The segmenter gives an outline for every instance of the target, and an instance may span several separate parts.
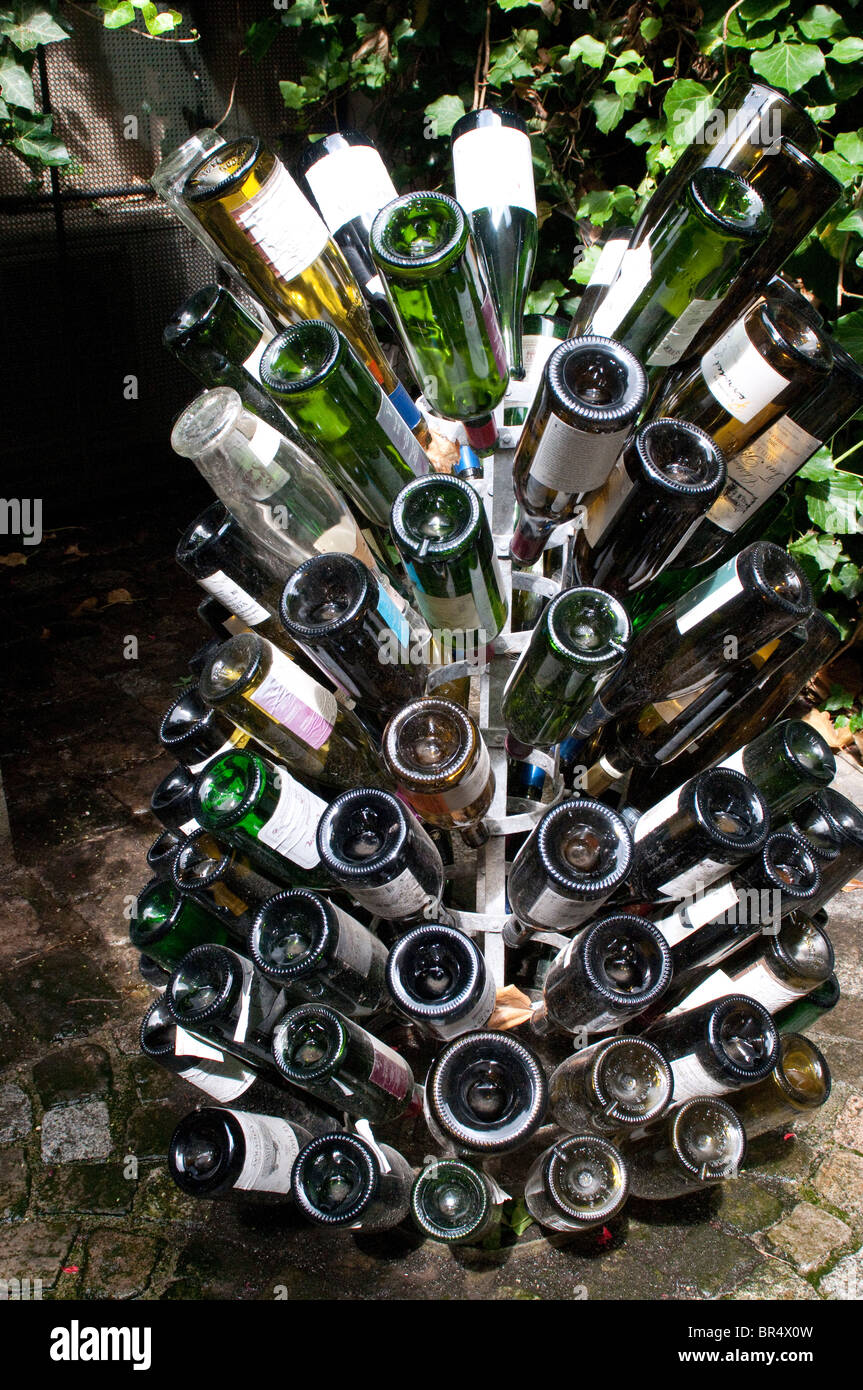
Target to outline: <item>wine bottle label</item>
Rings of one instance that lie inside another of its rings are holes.
[[[300,1146],[292,1126],[286,1121],[276,1117],[255,1115],[250,1113],[230,1110],[242,1130],[246,1150],[242,1169],[234,1185],[236,1189],[289,1193],[292,1171]]]
[[[583,493],[603,487],[630,433],[630,427],[607,433],[589,433],[569,425],[552,414],[546,424],[529,466],[530,476],[547,488],[569,494]]]
[[[385,297],[385,292],[383,282],[380,275],[378,274],[367,281],[365,286],[365,290],[368,297]]]
[[[470,805],[478,799],[488,783],[491,771],[490,756],[486,745],[483,740],[478,756],[475,768],[455,785],[440,790],[436,795],[442,799],[448,809],[452,811],[461,809]]]
[[[722,297],[706,300],[694,299],[677,319],[648,358],[646,365],[664,367],[673,365],[680,361],[689,345],[722,301]]]
[[[743,584],[737,572],[737,556],[718,569],[712,577],[678,601],[676,606],[678,631],[682,636],[744,591]]]
[[[719,969],[714,971],[685,997],[682,1001],[668,1012],[668,1017],[689,1011],[704,1004],[740,992],[735,983],[723,970]]]
[[[339,933],[334,955],[338,965],[353,971],[362,978],[366,978],[372,966],[375,938],[365,927],[352,919],[333,903],[329,904],[335,911],[339,921]]]
[[[314,869],[320,863],[316,841],[317,826],[326,808],[326,802],[293,778],[283,766],[278,769],[280,780],[279,799],[273,814],[258,832],[257,839],[294,863],[305,869]]]
[[[342,521],[322,532],[313,543],[314,550],[320,553],[337,553],[356,554],[359,547],[359,532],[354,522],[349,518],[345,517]]]
[[[411,638],[410,628],[404,616],[395,603],[392,596],[383,585],[379,583],[379,593],[376,608],[382,619],[395,634],[401,647],[409,651]]]
[[[742,748],[721,763],[720,766],[745,774],[744,760],[745,748]]]
[[[408,424],[387,395],[382,390],[376,421],[415,476],[423,476],[431,470],[430,460],[412,432]]]
[[[256,1078],[254,1073],[239,1060],[188,1033],[178,1025],[176,1029],[174,1052],[176,1057],[195,1058],[196,1065],[184,1066],[179,1073],[184,1079],[213,1098],[223,1103],[235,1100],[249,1088]]]
[[[777,979],[763,960],[757,960],[748,966],[730,982],[733,987],[729,992],[740,993],[756,1000],[764,1005],[771,1013],[800,998],[807,991],[792,987]]]
[[[194,764],[187,764],[189,772],[194,774],[199,772],[209,764],[225,754],[245,747],[249,741],[250,736],[246,733],[238,730],[216,750],[204,759]]]
[[[281,163],[277,163],[263,187],[240,207],[229,213],[255,245],[261,257],[278,277],[289,282],[299,275],[321,255],[329,239],[328,229]]]
[[[399,196],[378,151],[370,146],[352,146],[325,155],[306,171],[305,176],[320,211],[330,231],[335,233],[355,218],[376,214],[384,206]]]
[[[506,206],[518,207],[536,215],[536,201],[530,140],[523,132],[507,127],[499,126],[481,128],[465,132],[453,142],[452,152],[456,197],[463,209],[469,214],[481,209]]]
[[[587,503],[587,512],[583,527],[587,542],[593,548],[609,529],[633,487],[633,483],[619,456],[604,485]]]
[[[195,818],[191,818],[178,827],[181,835],[187,836],[202,828],[199,822]]]
[[[506,408],[530,407],[539,387],[546,362],[551,354],[559,344],[559,340],[552,335],[530,334],[523,338],[522,350],[525,375],[523,379],[510,378],[503,404]]]
[[[469,1013],[450,1026],[445,1023],[437,1025],[436,1030],[439,1036],[446,1038],[457,1036],[469,1031],[482,1028],[488,1020],[495,1009],[497,993],[496,985],[492,974],[488,971],[483,991],[478,1001],[474,1004]]]
[[[244,361],[242,365],[256,380],[260,381],[260,363],[264,352],[272,339],[273,334],[265,330],[255,348]]]
[[[270,616],[267,610],[222,571],[215,571],[206,578],[199,580],[201,587],[214,596],[228,609],[250,626],[255,626],[264,621]]]
[[[754,418],[789,385],[789,380],[774,369],[761,355],[748,336],[744,320],[738,320],[701,358],[701,371],[705,382],[714,398],[738,421],[746,424]]]
[[[388,1094],[399,1100],[406,1099],[413,1085],[413,1075],[406,1062],[393,1050],[384,1044],[375,1039],[374,1044],[374,1056],[369,1081]]]
[[[396,920],[401,917],[406,917],[420,911],[432,900],[427,892],[419,882],[410,868],[406,868],[389,882],[381,885],[371,885],[359,884],[353,886],[353,891],[358,899],[366,909],[373,911],[384,917]]]
[[[772,496],[821,446],[821,442],[784,414],[728,460],[728,474],[726,487],[707,513],[708,518],[725,531],[736,532],[756,509]]]
[[[589,328],[590,334],[611,337],[649,281],[652,273],[652,257],[650,243],[646,241],[632,250],[626,249],[621,259],[619,270],[606,295],[592,316]]]
[[[722,1095],[729,1089],[726,1083],[713,1077],[703,1066],[694,1053],[670,1061],[673,1078],[672,1102],[675,1106],[694,1097],[712,1095]]]
[[[417,601],[422,613],[431,628],[447,631],[469,631],[478,629],[484,624],[472,592],[466,594],[449,596],[433,595],[418,590]]]
[[[586,288],[607,287],[613,283],[629,245],[630,232],[620,236],[611,235],[606,241],[602,248],[593,272]]]
[[[634,842],[638,843],[657,827],[670,819],[678,809],[683,786],[679,786],[640,816],[633,831]]]
[[[331,736],[336,721],[338,708],[335,696],[318,683],[285,655],[272,647],[270,668],[260,684],[248,698],[252,704],[263,711],[312,748],[320,749]]]
[[[571,920],[574,912],[578,913],[578,904],[560,894],[552,887],[545,884],[535,900],[527,909],[530,918],[544,926],[567,926],[567,919]],[[571,948],[571,943],[561,963],[567,965]]]
[[[699,892],[718,877],[727,872],[728,864],[706,857],[689,869],[669,879],[657,887],[656,892],[669,898],[682,898]]]
[[[736,908],[738,900],[737,891],[731,880],[713,887],[706,893],[655,924],[664,937],[668,945],[672,946],[685,939],[700,928],[716,920],[728,911]]]

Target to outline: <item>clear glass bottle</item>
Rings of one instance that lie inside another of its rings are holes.
[[[425,1084],[425,1115],[431,1131],[441,1144],[461,1152],[493,1154],[506,1152],[525,1144],[541,1125],[547,1102],[547,1084],[541,1064],[533,1051],[508,1033],[474,1031],[450,1041],[434,1060]]]
[[[549,1107],[554,1122],[570,1133],[629,1134],[659,1119],[667,1109],[671,1101],[673,1079],[669,1063],[657,1045],[641,1037],[616,1037],[582,1049],[563,1061],[553,1072],[549,1081]]]
[[[397,941],[388,955],[386,979],[388,991],[397,1009],[434,1036],[446,1040],[484,1027],[495,1009],[496,991],[494,980],[477,945],[459,929],[440,923],[427,923],[413,928]]]
[[[490,1235],[500,1219],[501,1209],[500,1198],[483,1172],[458,1158],[433,1159],[418,1174],[411,1192],[411,1215],[418,1229],[428,1238],[449,1245],[477,1245]]]
[[[525,1206],[540,1225],[557,1231],[570,1233],[588,1230],[613,1219],[625,1203],[629,1190],[627,1162],[613,1144],[598,1135],[581,1134],[562,1137],[536,1159],[525,1180]]]
[[[477,848],[486,842],[488,834],[481,822],[490,808],[495,785],[488,749],[478,727],[466,710],[452,701],[433,696],[411,702],[390,720],[385,731],[382,751],[385,764],[400,793],[422,820],[443,828],[457,828],[467,844]]]
[[[228,273],[235,273],[219,247],[199,221],[187,208],[182,197],[183,186],[189,174],[201,160],[225,144],[225,139],[217,130],[205,127],[198,130],[170,152],[163,156],[150,178],[151,187],[189,231],[196,237],[217,263]]]
[[[725,1179],[737,1177],[746,1154],[746,1135],[742,1123],[729,1103],[712,1095],[691,1097],[671,1111],[663,1130],[648,1132],[627,1147],[627,1157],[631,1192],[635,1196],[652,1200],[667,1200],[703,1189]]]

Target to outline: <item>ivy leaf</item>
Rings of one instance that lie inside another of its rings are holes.
[[[593,190],[584,195],[576,211],[577,217],[587,217],[594,226],[602,226],[613,216],[613,196],[611,190]]]
[[[847,33],[846,25],[837,11],[829,6],[818,4],[810,9],[798,22],[798,27],[806,39],[814,41],[823,38],[829,38],[838,33],[843,34]]]
[[[302,108],[308,100],[306,86],[291,81],[283,80],[279,82],[279,88],[285,108],[298,110]]]
[[[24,123],[25,127],[11,143],[12,147],[28,159],[35,159],[44,165],[57,167],[68,163],[70,158],[67,148],[61,140],[50,135],[50,125],[46,128],[45,120],[40,122]]]
[[[130,0],[121,0],[121,3],[113,7],[104,17],[103,24],[106,29],[116,29],[133,22],[135,17],[134,8]]]
[[[662,28],[662,22],[660,18],[656,17],[647,17],[641,21],[639,28],[639,32],[646,42],[650,42],[657,37]]]
[[[533,1218],[526,1206],[523,1199],[519,1198],[514,1204],[513,1208],[509,1216],[509,1223],[516,1236],[520,1236],[533,1222]]]
[[[0,97],[0,120],[8,120],[10,117],[9,109],[5,101]]]
[[[50,12],[38,5],[29,5],[22,8],[20,20],[11,22],[4,20],[0,25],[0,34],[10,39],[18,50],[24,52],[35,49],[38,45],[68,39],[69,35],[54,19]]]
[[[825,69],[825,59],[821,49],[814,45],[781,42],[770,48],[754,53],[751,59],[751,68],[772,85],[789,93],[795,92]],[[863,40],[859,40],[862,49]]]
[[[806,108],[807,113],[816,125],[829,120],[835,115],[836,109],[836,104],[819,106],[810,106]]]
[[[855,699],[853,694],[838,684],[832,684],[829,694],[820,707],[826,712],[831,712],[854,707]]]
[[[641,56],[635,49],[627,49],[615,58],[615,67],[640,66],[642,62]]]
[[[834,592],[840,593],[849,598],[857,597],[863,587],[863,576],[858,566],[849,561],[841,565],[839,569],[830,575],[827,582],[828,588]]]
[[[858,209],[854,209],[849,213],[836,225],[835,230],[839,232],[851,232],[863,234],[863,213]]]
[[[525,310],[525,314],[543,314],[552,313],[556,310],[559,299],[566,294],[566,288],[560,281],[552,279],[544,281],[536,290],[530,292],[527,297]]]
[[[815,154],[816,161],[820,163],[844,185],[850,184],[856,176],[856,168],[851,165],[840,155],[834,151]]]
[[[812,481],[823,481],[830,478],[836,470],[828,447],[824,446],[798,471],[797,477]]]
[[[852,534],[861,530],[857,517],[863,510],[863,479],[845,471],[835,470],[829,478],[816,484],[807,494],[806,503],[809,516],[814,524],[833,536]]]
[[[299,27],[307,21],[322,25],[326,22],[324,16],[320,13],[318,0],[296,0],[290,9],[281,13],[281,22],[284,27],[293,28]]]
[[[461,98],[455,95],[443,95],[424,108],[424,115],[427,121],[433,122],[438,136],[443,137],[450,135],[454,125],[465,113],[465,108]]]
[[[863,165],[863,131],[843,132],[836,136],[834,143],[834,150],[850,162],[859,165]]]
[[[0,90],[4,99],[9,105],[18,106],[29,111],[34,110],[35,100],[32,79],[28,70],[9,53],[0,55]]]
[[[593,97],[589,103],[596,115],[598,129],[601,133],[606,134],[618,125],[624,113],[625,107],[623,97],[617,94],[600,91]]]
[[[863,309],[858,309],[849,314],[845,315],[836,322],[834,333],[836,340],[859,362],[863,357]]]
[[[788,546],[789,552],[804,561],[810,560],[818,570],[831,571],[842,557],[842,543],[835,538],[814,533],[809,534],[791,541]]]
[[[635,72],[624,69],[613,70],[608,79],[614,87],[616,92],[622,97],[636,92],[644,85],[653,81],[653,74],[649,68],[644,67]]]
[[[580,57],[586,66],[597,69],[602,67],[608,53],[607,47],[589,35],[582,35],[570,45],[568,55],[573,61]]]
[[[171,10],[163,12],[157,12],[149,18],[145,18],[145,23],[149,33],[154,36],[171,31],[183,23],[182,16],[176,11]]]
[[[700,128],[712,108],[712,98],[707,88],[700,83],[689,79],[681,79],[673,82],[663,100],[663,113],[666,118],[669,142],[677,149],[690,143]]]
[[[586,249],[580,260],[575,264],[570,278],[574,282],[581,285],[586,285],[589,281],[601,253],[601,246],[597,243]]]
[[[739,12],[742,18],[748,22],[762,22],[773,18],[790,5],[790,0],[746,0],[740,7]]]
[[[856,36],[851,36],[839,40],[830,50],[828,56],[834,61],[844,65],[856,62],[863,56],[863,38]]]
[[[249,54],[254,62],[258,63],[266,56],[280,31],[281,25],[280,16],[273,14],[261,20],[252,22],[246,30],[243,52]]]

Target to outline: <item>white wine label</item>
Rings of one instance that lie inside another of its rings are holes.
[[[267,619],[270,615],[266,609],[222,571],[216,571],[199,582],[201,587],[214,596],[228,609],[250,626],[255,626]]]
[[[722,301],[721,297],[707,300],[694,299],[677,319],[647,359],[647,366],[668,366],[677,364],[696,335],[713,314],[715,310]]]
[[[678,809],[682,787],[681,785],[647,810],[640,816],[633,831],[633,839],[637,843],[643,839],[658,826],[669,820]]]
[[[604,485],[630,433],[630,428],[606,433],[588,433],[572,427],[553,415],[547,421],[529,466],[530,476],[545,487],[571,495],[594,491]]]
[[[397,606],[392,596],[380,582],[377,610],[383,620],[395,634],[401,647],[409,651],[411,637],[410,628],[402,612]]]
[[[700,1096],[724,1094],[728,1088],[724,1082],[716,1079],[706,1070],[694,1053],[675,1059],[670,1062],[673,1078],[673,1086],[672,1101],[675,1106],[685,1101]]]
[[[380,274],[374,276],[366,282],[365,288],[366,292],[369,297],[381,296],[385,295],[384,286]]]
[[[375,1039],[374,1048],[374,1059],[369,1078],[370,1082],[398,1100],[405,1100],[411,1089],[413,1081],[412,1073],[407,1063],[392,1049]]]
[[[249,698],[251,703],[262,710],[312,748],[319,749],[327,742],[335,725],[338,709],[336,698],[285,655],[272,646],[270,670]]]
[[[590,546],[594,547],[605,534],[621,509],[633,486],[632,481],[619,456],[605,483],[586,503],[587,513],[582,528]]]
[[[738,321],[701,357],[701,371],[705,382],[714,398],[738,421],[747,423],[756,417],[790,382],[766,362],[748,337],[743,319]]]
[[[447,631],[471,631],[483,627],[483,621],[476,604],[472,591],[468,594],[449,596],[432,595],[417,590],[416,596],[417,604],[423,616],[431,628]]]
[[[374,1135],[368,1120],[363,1118],[355,1121],[354,1128],[356,1132],[371,1148],[379,1164],[381,1173],[385,1175],[392,1171],[392,1166],[387,1157],[385,1149],[379,1144]],[[361,1221],[356,1227],[361,1227]],[[355,1229],[352,1225],[349,1229]]]
[[[732,982],[733,992],[745,995],[758,1001],[771,1013],[798,999],[804,991],[790,987],[776,979],[763,961],[756,961],[744,969]]]
[[[202,828],[199,822],[196,819],[192,818],[179,826],[179,833],[182,835],[187,836]]]
[[[352,890],[364,907],[386,918],[396,920],[410,915],[422,910],[431,900],[427,892],[417,880],[410,869],[406,868],[388,883],[380,885],[355,885]]]
[[[655,924],[669,945],[674,945],[688,937],[700,928],[717,920],[730,910],[736,910],[738,902],[737,890],[730,879],[713,887]]]
[[[740,992],[735,983],[723,970],[718,969],[713,972],[695,988],[676,1006],[669,1011],[669,1016],[686,1012],[708,1002]]]
[[[198,773],[205,767],[225,754],[244,748],[249,740],[249,735],[238,730],[229,739],[210,755],[195,764],[187,764],[190,773]]]
[[[538,390],[547,361],[551,354],[560,344],[560,340],[552,335],[530,334],[523,337],[522,350],[525,378],[518,380],[511,377],[503,403],[505,408],[530,407]]]
[[[438,793],[449,810],[459,810],[470,805],[479,798],[486,786],[491,775],[490,754],[483,739],[474,769],[454,786]]]
[[[263,420],[255,417],[253,431],[248,440],[248,446],[254,454],[259,463],[265,467],[271,464],[285,438],[280,431]],[[289,476],[280,466],[267,469],[266,476],[273,488],[290,481]]]
[[[360,547],[360,540],[359,531],[352,519],[345,517],[342,521],[322,532],[313,543],[314,550],[320,553],[335,553],[356,554],[360,549],[364,549],[364,544]]]
[[[543,926],[562,927],[572,924],[572,917],[578,915],[579,905],[556,891],[553,887],[545,884],[536,899],[525,911],[529,917]],[[568,957],[560,962],[568,963]],[[571,944],[567,948],[567,952],[571,950]]]
[[[728,478],[723,492],[707,513],[710,520],[727,532],[736,532],[754,511],[779,489],[821,446],[821,442],[784,414],[728,459]]]
[[[350,146],[324,156],[306,171],[305,176],[322,215],[330,231],[334,233],[354,218],[376,214],[381,208],[399,196],[378,151],[370,146]]]
[[[608,238],[603,246],[589,281],[587,288],[610,286],[613,282],[617,274],[629,245],[630,234],[627,230],[627,234],[618,236],[613,234]]]
[[[263,259],[277,276],[288,282],[296,278],[321,255],[329,239],[328,229],[283,165],[278,161],[262,189],[230,214],[256,248]]]
[[[467,214],[486,208],[505,206],[519,207],[536,215],[536,201],[530,139],[524,132],[509,127],[493,126],[467,131],[453,142],[452,151],[456,198]]]
[[[234,1185],[238,1189],[289,1193],[292,1171],[300,1146],[293,1128],[287,1121],[271,1116],[264,1116],[232,1110],[232,1114],[242,1129],[246,1151],[242,1170]]]
[[[737,771],[745,775],[744,760],[745,748],[741,748],[720,764],[721,767]]]
[[[691,868],[669,879],[656,889],[657,894],[670,898],[680,898],[698,893],[717,878],[727,872],[728,864],[706,857]]]
[[[381,390],[381,398],[376,418],[377,422],[415,476],[424,476],[431,471],[430,460],[403,417],[386,394]]]
[[[294,779],[281,765],[278,770],[280,778],[280,790],[278,803],[271,817],[258,833],[257,839],[304,869],[313,869],[320,863],[316,841],[317,826],[326,808],[326,802]]]
[[[252,999],[255,982],[255,973],[250,961],[238,957],[241,963],[243,979],[239,1010],[233,1037],[233,1041],[241,1043],[246,1040],[252,1021]]]
[[[177,1025],[175,1029],[174,1054],[178,1057],[188,1056],[215,1062],[220,1064],[226,1060],[227,1054],[221,1049]]]
[[[248,1089],[255,1079],[255,1073],[237,1059],[188,1033],[178,1026],[176,1030],[174,1053],[176,1057],[194,1058],[198,1064],[184,1067],[179,1074],[187,1081],[213,1098],[223,1103],[236,1099]]]
[[[351,918],[333,903],[329,904],[335,911],[339,921],[339,934],[335,954],[339,966],[351,969],[364,978],[368,975],[374,956],[376,939],[368,929],[358,922]]]
[[[263,354],[272,339],[273,335],[268,330],[264,330],[258,344],[244,361],[242,365],[256,380],[260,380],[260,365]]]
[[[737,556],[718,569],[711,579],[699,585],[677,603],[677,626],[679,634],[684,635],[698,624],[743,592],[743,584],[737,572]]]
[[[687,912],[685,908],[681,908],[668,916],[656,921],[654,924],[669,946],[673,946],[690,935],[693,928],[687,920]]]
[[[617,328],[650,280],[652,269],[652,257],[649,242],[645,241],[637,248],[624,250],[617,277],[613,280],[607,293],[592,316],[588,331],[593,334],[612,338]]]

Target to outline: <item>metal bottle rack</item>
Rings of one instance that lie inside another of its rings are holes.
[[[499,990],[504,984],[505,949],[502,932],[511,915],[506,904],[506,835],[532,830],[544,813],[565,794],[556,751],[553,758],[534,749],[528,762],[543,769],[551,779],[551,799],[538,804],[518,799],[513,810],[513,799],[507,797],[508,755],[503,744],[506,732],[500,717],[501,692],[512,667],[511,658],[525,650],[532,632],[511,632],[513,590],[526,590],[550,598],[560,591],[558,582],[526,571],[513,571],[509,556],[515,500],[512,483],[513,448],[505,448],[494,453],[491,482],[484,485],[484,503],[491,528],[508,608],[504,627],[491,645],[492,659],[480,665],[463,660],[436,668],[428,681],[429,694],[442,683],[469,676],[478,684],[478,724],[487,745],[495,781],[495,794],[484,823],[491,836],[485,845],[474,852],[473,862],[457,863],[447,869],[447,878],[462,878],[476,871],[475,911],[446,908],[456,926],[480,942],[489,972]],[[531,932],[531,940],[559,946],[566,941],[555,933]]]

